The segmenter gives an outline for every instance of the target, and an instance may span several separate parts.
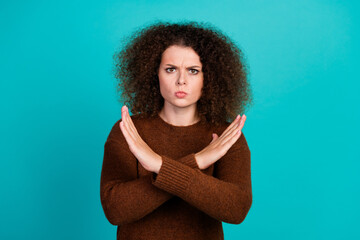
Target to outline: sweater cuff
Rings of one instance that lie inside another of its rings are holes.
[[[163,159],[162,165],[158,174],[152,174],[152,184],[157,187],[168,192],[181,197],[182,196],[186,195],[187,189],[189,185],[192,174],[193,169],[179,162],[162,155],[162,161]]]
[[[195,153],[192,153],[182,158],[178,159],[178,161],[192,168],[200,169],[199,165],[198,165],[195,157]]]

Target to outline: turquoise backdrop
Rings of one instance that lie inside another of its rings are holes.
[[[116,227],[110,224],[105,217],[100,202],[99,188],[104,144],[111,127],[121,116],[120,105],[115,94],[115,79],[112,74],[113,61],[112,57],[122,38],[138,28],[155,20],[173,21],[192,20],[212,23],[233,39],[244,52],[250,67],[249,77],[254,95],[254,106],[246,112],[247,120],[244,129],[251,152],[252,170],[253,204],[244,222],[238,225],[224,223],[225,240],[250,239],[360,239],[358,230],[360,209],[359,98],[359,1],[313,0],[291,1],[287,0],[211,1],[114,1],[65,0],[61,1],[0,1],[0,50],[1,158],[0,239],[116,239]]]

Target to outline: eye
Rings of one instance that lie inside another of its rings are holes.
[[[167,68],[165,69],[167,73],[168,71],[169,73],[172,72],[174,72],[172,71],[176,69],[174,68]]]
[[[189,71],[193,74],[197,74],[199,71],[195,69],[190,69]]]

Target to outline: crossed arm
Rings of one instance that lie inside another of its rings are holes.
[[[150,213],[175,195],[156,187],[152,184],[153,174],[146,175],[136,179],[136,174],[137,168],[136,163],[136,159],[127,148],[126,144],[110,139],[105,142],[104,151],[104,156],[101,177],[101,187],[100,191],[101,201],[105,214],[110,223],[114,225],[120,225],[138,220]],[[179,163],[183,165],[193,169],[199,169],[195,161],[193,154],[191,154],[178,159]]]
[[[101,201],[106,217],[112,225],[119,225],[139,220],[156,209],[175,195],[214,218],[228,223],[239,224],[244,220],[252,204],[251,176],[250,171],[250,152],[243,133],[238,142],[220,159],[215,163],[214,176],[210,176],[202,172],[196,163],[195,154],[190,154],[176,160],[162,155],[162,165],[155,179],[155,174],[147,175],[136,179],[136,159],[129,149],[125,141],[107,140],[104,147],[104,157],[101,175]]]
[[[235,135],[242,122],[237,125],[236,119],[224,132],[217,142],[213,140],[209,146],[202,151],[202,160],[210,165],[213,161],[215,165],[214,177],[204,174],[199,167],[197,154],[193,153],[176,160],[170,158],[164,155],[159,155],[153,152],[139,136],[130,118],[125,116],[120,124],[121,132],[119,141],[111,138],[111,133],[105,144],[103,165],[101,177],[101,200],[106,217],[113,225],[119,225],[141,219],[175,195],[212,217],[220,221],[237,224],[241,223],[246,216],[252,203],[250,164],[250,152],[244,135]],[[136,179],[136,159],[149,171],[153,172],[153,174]],[[221,153],[227,143],[229,149],[225,153]]]

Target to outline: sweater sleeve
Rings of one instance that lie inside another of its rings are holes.
[[[251,206],[252,202],[251,176],[250,169],[250,151],[243,132],[241,136],[222,158],[215,162],[214,176],[210,176],[205,174],[200,170],[181,164],[167,156],[161,155],[163,162],[159,172],[156,177],[153,176],[151,180],[153,185],[177,196],[212,217],[220,221],[235,224],[240,224],[245,218]]]
[[[175,196],[152,185],[151,180],[152,176],[151,172],[145,176],[137,178],[137,160],[130,150],[126,142],[125,138],[117,137],[117,139],[108,138],[104,146],[104,153],[100,184],[100,193],[101,203],[106,217],[111,224],[116,225],[120,225],[138,220],[142,218],[153,211],[165,202]],[[179,164],[194,169],[199,169],[193,153],[178,159]],[[113,136],[112,132],[109,136]]]

